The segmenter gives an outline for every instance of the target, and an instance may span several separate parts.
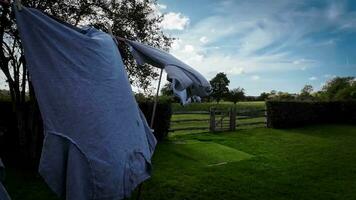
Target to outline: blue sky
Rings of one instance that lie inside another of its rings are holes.
[[[230,80],[230,88],[241,87],[245,88],[248,95],[257,95],[262,92],[274,89],[278,91],[297,92],[306,84],[312,84],[317,91],[329,79],[335,76],[356,76],[356,1],[352,0],[228,0],[158,0],[159,5],[157,9],[165,15],[162,26],[168,35],[178,38],[172,46],[171,53],[196,68],[210,80],[217,72],[225,72]]]

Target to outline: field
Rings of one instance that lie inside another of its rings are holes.
[[[262,128],[239,130],[235,132],[190,134],[175,135],[158,145],[153,160],[153,177],[144,184],[143,199],[148,200],[165,200],[170,199],[174,200],[189,199],[215,200],[226,199],[307,199],[356,199],[355,189],[356,185],[356,127],[344,125],[322,125],[295,129],[281,130]],[[5,184],[14,200],[56,200],[38,175],[18,171],[8,168],[8,175]]]
[[[172,118],[171,129],[175,129],[191,127],[193,128],[198,127],[206,127],[206,129],[200,130],[195,130],[185,131],[187,130],[179,131],[175,131],[170,133],[171,136],[176,135],[187,134],[208,132],[209,131],[208,126],[209,128],[209,115],[207,114],[177,114],[172,116]],[[243,125],[247,123],[256,122],[265,122],[265,117],[255,117],[257,118],[245,119],[239,119],[237,123],[239,124],[237,125]],[[258,124],[260,125],[250,125],[241,127],[237,127],[237,129],[241,129],[252,128],[261,127],[265,126],[262,124]],[[182,120],[186,120],[188,119],[198,119],[203,120],[205,121],[200,121],[194,122],[190,121],[186,122],[174,122],[177,121]]]
[[[239,125],[244,125],[244,127],[237,127],[237,129],[253,128],[258,127],[263,127],[263,124],[255,125],[250,125],[246,126],[243,124],[255,122],[265,122],[264,111],[260,111],[265,109],[265,104],[262,100],[257,102],[240,102],[235,105],[230,102],[220,102],[219,104],[213,103],[196,103],[190,104],[186,106],[182,106],[176,103],[172,105],[173,112],[176,113],[184,112],[209,111],[211,107],[213,107],[218,110],[228,110],[235,107],[238,113],[245,113],[247,112],[252,113],[257,111],[258,116],[251,118],[238,119],[237,124]],[[173,114],[171,121],[171,129],[173,130],[175,129],[186,128],[207,127],[202,130],[178,131],[171,132],[171,135],[177,135],[189,133],[200,133],[208,131],[210,114]],[[200,121],[183,121],[186,120],[191,120],[193,119],[197,119]],[[244,114],[239,114],[240,117],[243,118]],[[225,117],[225,121],[228,121],[228,117]]]
[[[186,111],[209,111],[210,107],[214,107],[217,109],[227,110],[228,109],[235,106],[232,102],[223,102],[215,103],[217,102],[212,102],[210,103],[192,103],[186,106],[181,106],[181,105],[177,103],[173,103],[172,106],[173,112]],[[244,110],[264,109],[266,104],[262,101],[256,101],[254,102],[238,102],[236,105],[237,110],[243,111]]]

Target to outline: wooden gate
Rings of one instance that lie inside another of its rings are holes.
[[[171,121],[171,132],[183,131],[196,130],[216,132],[221,131],[233,131],[237,129],[242,129],[254,127],[265,127],[266,117],[265,110],[258,110],[254,109],[248,110],[238,110],[235,108],[225,109],[227,110],[217,109],[212,107],[209,111],[195,111],[175,112],[174,115],[179,117]],[[186,118],[182,117],[186,115]]]
[[[217,110],[214,108],[210,108],[210,131],[231,131],[235,130],[236,124],[236,109],[232,108],[231,108],[228,110]]]

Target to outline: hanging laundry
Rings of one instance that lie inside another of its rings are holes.
[[[121,57],[116,45],[111,36],[94,28],[78,28],[58,21],[35,9],[23,7],[21,11],[15,10],[15,15],[23,46],[28,69],[43,119],[45,135],[39,171],[49,186],[57,195],[68,200],[92,200],[97,199],[114,200],[127,198],[138,184],[150,177],[151,159],[156,143],[155,139],[136,103]]]
[[[10,200],[10,198],[7,192],[2,184],[2,180],[3,182],[5,178],[4,166],[0,157],[0,200]]]
[[[150,64],[156,67],[160,68],[164,68],[167,74],[167,78],[172,84],[173,93],[180,98],[182,104],[184,105],[190,103],[190,100],[201,99],[197,97],[203,97],[208,96],[211,92],[211,87],[210,83],[206,80],[204,76],[194,69],[168,53],[159,49],[137,42],[124,39],[125,43],[129,45],[133,56],[135,59],[138,65]]]

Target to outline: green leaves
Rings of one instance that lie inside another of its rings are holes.
[[[156,0],[125,0],[119,1],[115,0],[107,1],[81,0],[66,0],[62,1],[38,0],[29,1],[23,0],[22,5],[39,9],[56,18],[76,26],[93,26],[107,32],[109,23],[112,29],[113,34],[122,37],[137,41],[163,49],[168,50],[173,39],[164,34],[159,26],[163,16],[154,9],[157,4]],[[149,87],[152,80],[158,76],[157,72],[150,66],[138,67],[129,52],[128,48],[123,44],[118,45],[128,73],[129,77],[132,84],[145,90]],[[15,24],[13,16],[6,14],[3,18],[0,28],[0,36],[1,42],[5,44],[1,47],[6,57],[13,57],[13,60],[19,60],[19,55],[23,54],[20,44],[15,46],[18,51],[7,52],[6,46],[12,47],[12,43],[21,44]],[[10,62],[7,66],[1,68],[13,68],[15,65]],[[5,12],[4,8],[0,5],[0,16]],[[18,76],[16,73],[14,77]]]
[[[228,86],[230,82],[225,73],[221,72],[220,71],[210,82],[210,83],[212,87],[212,92],[211,96],[218,102],[225,97],[227,97],[227,95],[229,92]]]

